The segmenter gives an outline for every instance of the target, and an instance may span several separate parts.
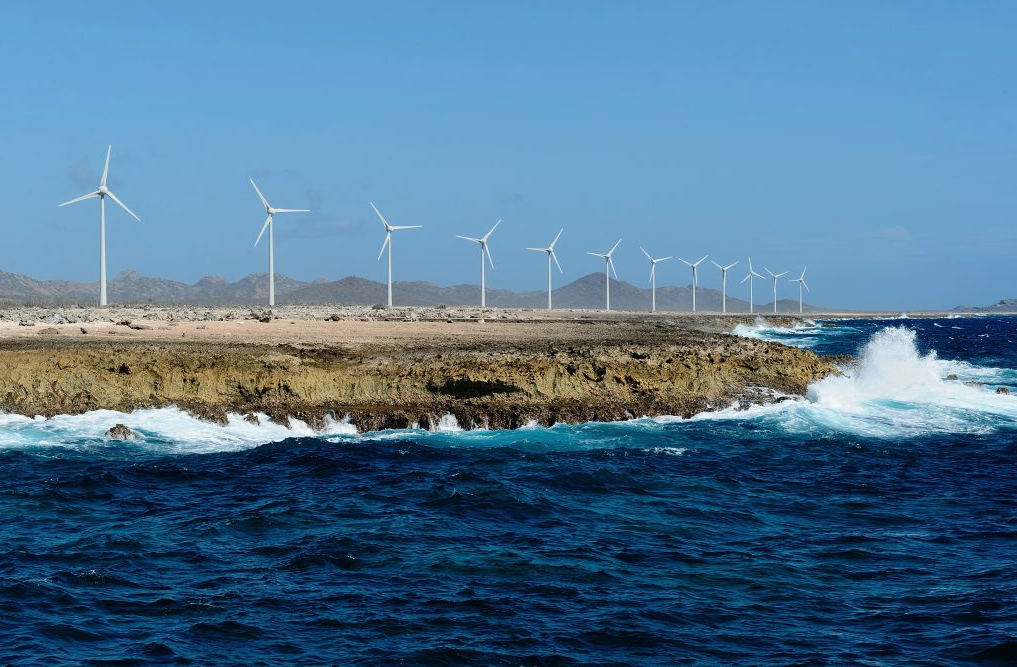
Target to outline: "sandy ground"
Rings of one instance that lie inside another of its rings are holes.
[[[761,317],[783,327],[814,318],[836,318],[873,316],[888,317],[887,313],[822,313],[763,315],[704,313],[691,314],[610,312],[573,310],[549,311],[514,309],[444,308],[399,308],[381,311],[366,307],[288,306],[270,310],[258,308],[209,308],[197,306],[115,307],[106,308],[10,308],[0,311],[0,340],[55,337],[68,342],[107,339],[159,342],[278,344],[345,347],[433,343],[536,341],[595,336],[606,338],[624,337],[626,329],[658,326],[697,329],[713,332],[728,331],[739,323],[753,323]],[[943,313],[914,313],[911,317],[943,316]]]

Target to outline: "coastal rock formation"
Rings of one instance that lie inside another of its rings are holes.
[[[454,415],[462,427],[514,428],[533,420],[539,423],[601,421],[667,414],[685,416],[740,403],[771,401],[777,394],[802,395],[809,383],[837,371],[831,360],[780,344],[652,322],[590,321],[553,325],[502,325],[511,335],[489,325],[468,325],[494,334],[443,338],[440,330],[426,338],[397,344],[372,341],[368,344],[263,344],[178,340],[100,339],[93,336],[7,339],[0,342],[0,410],[29,415],[73,414],[103,408],[123,411],[174,404],[204,418],[223,422],[228,414],[266,413],[279,422],[293,416],[320,427],[328,416],[348,419],[361,430],[434,425],[446,414]]]
[[[107,437],[118,440],[132,440],[135,436],[133,431],[124,424],[119,423],[108,429],[106,433]]]

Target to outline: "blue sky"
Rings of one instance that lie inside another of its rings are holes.
[[[830,306],[910,309],[986,303],[1017,295],[1012,261],[1017,240],[1017,83],[1017,5],[1007,2],[418,2],[352,3],[19,3],[5,7],[0,63],[4,92],[0,108],[2,269],[39,278],[94,280],[97,272],[98,215],[92,202],[59,209],[55,205],[96,187],[107,143],[114,143],[110,186],[143,219],[140,225],[118,210],[108,214],[109,274],[125,269],[190,282],[213,273],[232,280],[267,269],[267,248],[252,246],[264,216],[247,178],[252,175],[275,206],[313,208],[313,214],[277,218],[276,270],[304,280],[358,275],[383,281],[385,264],[375,260],[384,236],[367,202],[374,201],[393,224],[426,225],[395,237],[395,277],[449,284],[479,281],[475,247],[453,234],[479,235],[503,217],[491,245],[496,265],[487,282],[497,288],[539,289],[545,278],[544,257],[521,248],[548,243],[561,226],[559,285],[603,267],[587,250],[603,252],[622,236],[615,261],[621,278],[642,286],[650,269],[637,247],[693,259],[707,253],[724,264],[748,256],[776,271],[808,268],[813,301]],[[688,284],[684,264],[661,264],[658,284]],[[719,271],[703,272],[702,285],[719,285]]]

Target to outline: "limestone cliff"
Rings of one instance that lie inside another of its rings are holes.
[[[836,371],[831,362],[810,352],[756,340],[678,328],[606,326],[556,339],[449,341],[434,340],[405,345],[285,345],[113,340],[7,340],[0,343],[0,410],[30,415],[74,414],[101,408],[129,411],[137,408],[175,404],[207,419],[224,420],[226,413],[264,412],[279,420],[294,416],[319,425],[328,414],[349,419],[362,430],[433,424],[446,412],[455,415],[461,424],[511,429],[532,420],[546,424],[673,414],[687,416],[741,401],[765,400],[765,388],[787,394],[802,394],[809,383]]]

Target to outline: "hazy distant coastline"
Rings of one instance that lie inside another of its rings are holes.
[[[110,303],[133,304],[259,305],[267,303],[268,273],[252,274],[234,283],[217,276],[205,277],[193,284],[144,276],[132,270],[120,273],[108,283]],[[334,281],[303,282],[276,273],[275,285],[277,304],[329,304],[372,305],[386,303],[385,283],[352,276]],[[34,279],[30,277],[0,271],[0,302],[46,305],[96,304],[97,283]],[[394,282],[395,305],[400,306],[473,306],[479,303],[479,285],[463,284],[445,287],[422,281]],[[553,290],[555,308],[601,309],[604,304],[604,273],[594,272]],[[541,308],[546,306],[546,290],[517,292],[487,287],[487,305],[496,308]],[[651,303],[650,290],[624,281],[612,280],[611,289],[612,308],[624,311],[648,311]],[[664,311],[685,312],[692,310],[691,286],[657,287],[657,308]],[[701,286],[697,287],[697,308],[704,311],[720,311],[721,291]],[[748,302],[733,295],[735,291],[729,284],[727,311],[738,313],[748,312]],[[778,311],[788,313],[799,311],[797,297],[778,300]],[[755,312],[765,314],[772,311],[772,301],[755,304]],[[816,312],[828,309],[805,303],[805,311]],[[766,290],[758,289],[757,301]]]

